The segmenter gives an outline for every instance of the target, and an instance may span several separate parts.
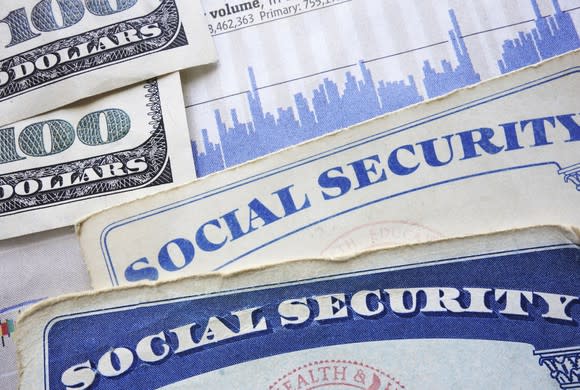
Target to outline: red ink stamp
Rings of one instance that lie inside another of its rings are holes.
[[[440,239],[444,236],[435,230],[417,223],[406,221],[379,221],[354,227],[332,240],[321,252],[321,256],[331,256],[353,254],[365,250],[396,246],[403,244],[413,244],[426,242]]]
[[[269,390],[302,390],[325,389],[343,389],[347,388],[351,389],[374,390],[404,390],[405,386],[401,384],[399,380],[381,370],[359,361],[343,360],[322,360],[308,363],[296,368],[282,376],[269,386]]]

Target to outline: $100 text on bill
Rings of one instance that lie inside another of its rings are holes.
[[[89,0],[13,0],[3,2],[0,14],[0,23],[2,27],[0,63],[0,125],[7,124],[66,105],[80,99],[98,94],[163,74],[215,61],[215,50],[198,0],[121,0],[111,1]]]
[[[180,183],[194,179],[191,167],[193,163],[189,144],[185,114],[183,109],[179,74],[175,73],[68,106],[0,129],[0,239],[12,237],[74,224],[79,219],[93,212],[145,194],[157,191],[164,185]]]

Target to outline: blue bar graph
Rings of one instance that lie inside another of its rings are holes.
[[[441,63],[443,69],[441,73],[434,69],[427,59],[424,63],[423,69],[424,75],[424,84],[429,98],[440,96],[465,86],[475,84],[481,81],[480,75],[475,71],[464,40],[461,32],[460,27],[453,10],[449,10],[449,15],[454,29],[448,32],[459,64],[454,69],[449,61],[443,60]]]
[[[541,14],[540,9],[536,0],[530,0],[535,16],[535,28],[527,33],[519,32],[518,37],[512,40],[507,40],[503,43],[502,50],[503,48],[502,58],[498,61],[498,65],[502,73],[506,73],[570,51],[575,49],[580,48],[580,39],[573,21],[569,13],[563,12],[559,4],[558,0],[552,0],[552,4],[554,9],[554,15],[545,17]]]
[[[406,79],[397,81],[375,80],[365,61],[359,61],[358,65],[362,78],[358,78],[349,71],[345,73],[342,87],[325,77],[308,97],[300,91],[293,96],[293,106],[279,107],[273,112],[265,111],[261,100],[256,75],[252,67],[248,68],[248,74],[250,87],[247,93],[247,106],[251,119],[247,121],[240,120],[237,109],[231,107],[227,124],[220,110],[214,110],[215,122],[220,141],[216,144],[210,141],[207,128],[201,130],[203,148],[192,140],[192,147],[196,163],[197,175],[201,177],[228,167],[245,162],[298,143],[419,102],[424,101],[413,75],[408,75]],[[562,11],[557,0],[552,0],[555,11],[554,17],[543,17],[540,13],[536,0],[530,0],[536,16],[534,29],[530,32],[519,32],[518,38],[504,42],[502,56],[498,63],[501,72],[505,73],[580,47],[577,31],[569,14]],[[423,64],[423,85],[428,98],[437,97],[463,87],[478,83],[482,79],[474,67],[458,21],[453,10],[448,10],[452,28],[448,33],[455,56],[454,61],[442,59],[439,71],[426,59]]]

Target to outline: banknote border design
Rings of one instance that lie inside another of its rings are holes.
[[[155,21],[162,22],[169,27],[175,23],[174,30],[168,29],[159,37],[116,48],[105,52],[101,55],[97,53],[80,59],[70,61],[43,71],[37,70],[34,75],[15,82],[11,82],[0,89],[0,102],[4,101],[85,73],[133,60],[154,53],[188,45],[188,41],[175,0],[162,0],[161,4],[149,14],[129,20],[88,31],[78,35],[61,39],[13,56],[0,61],[0,70],[6,70],[29,60],[33,61],[45,54],[56,52],[60,49],[100,39],[121,26],[126,26],[130,27],[140,21],[149,22]]]
[[[202,293],[176,298],[167,298],[154,301],[100,309],[62,315],[48,320],[43,330],[43,354],[44,390],[49,389],[49,355],[47,339],[50,331],[58,322],[91,315],[122,311],[151,306],[199,300],[210,298],[227,296],[239,293],[252,292],[275,288],[281,288],[289,286],[294,286],[323,281],[329,281],[343,278],[363,276],[383,272],[391,272],[450,264],[462,263],[506,256],[530,253],[540,250],[545,251],[567,249],[579,249],[578,245],[573,243],[560,243],[533,247],[496,251],[482,252],[465,256],[454,257],[402,265],[380,267],[342,273],[341,274],[306,278],[294,281],[275,283],[270,283],[216,292]],[[580,346],[557,348],[548,351],[552,355],[568,355],[570,350],[574,352],[580,349]],[[550,365],[545,362],[546,358],[541,358],[537,361],[540,366],[546,365],[550,373],[554,372]],[[536,350],[533,344],[529,344],[535,349],[532,356],[545,354],[547,351]],[[559,383],[558,379],[551,375],[553,379]]]
[[[115,152],[75,161],[0,175],[0,184],[14,185],[24,180],[73,172],[82,177],[86,169],[99,166],[120,162],[124,164],[134,158],[145,157],[148,167],[144,172],[102,180],[91,183],[81,183],[67,188],[38,193],[28,196],[17,196],[5,201],[0,201],[0,217],[81,201],[100,196],[108,195],[171,183],[173,179],[161,104],[161,99],[157,79],[147,81],[144,85],[145,93],[145,104],[149,109],[147,114],[152,120],[148,123],[151,127],[150,135],[147,140],[134,148]]]
[[[580,73],[580,66],[574,66],[543,77],[455,107],[399,126],[395,128],[385,130],[377,134],[310,156],[299,161],[284,165],[270,170],[188,198],[111,223],[104,228],[100,236],[100,246],[103,257],[112,286],[119,286],[117,275],[107,243],[107,239],[110,233],[118,228],[143,219],[228,191],[275,175],[345,151],[364,144],[402,132],[411,130],[415,127],[481,105],[516,94],[562,78]],[[310,223],[269,241],[249,250],[235,258],[225,261],[213,271],[217,271],[260,249],[307,228],[347,213],[385,200],[450,183],[508,171],[535,168],[542,166],[555,166],[557,175],[563,169],[558,162],[548,161],[540,163],[516,166],[459,177],[412,189],[372,201]]]

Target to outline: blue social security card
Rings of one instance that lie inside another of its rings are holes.
[[[212,274],[153,285],[145,285],[48,300],[23,316],[18,325],[17,340],[20,353],[21,389],[265,389],[288,390],[325,388],[388,389],[559,389],[580,387],[580,299],[580,231],[551,226],[367,252],[350,259],[290,262],[228,275]]]

